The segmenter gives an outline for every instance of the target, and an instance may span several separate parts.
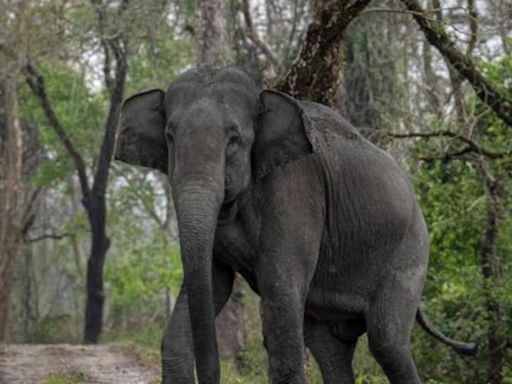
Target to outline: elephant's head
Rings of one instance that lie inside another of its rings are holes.
[[[287,96],[271,91],[260,92],[245,74],[235,69],[224,69],[219,71],[203,70],[191,70],[180,76],[166,91],[153,90],[130,97],[123,105],[121,124],[115,155],[116,159],[131,164],[157,169],[167,174],[173,189],[173,196],[177,212],[182,256],[198,373],[202,382],[218,382],[218,360],[214,324],[214,313],[212,299],[211,256],[217,219],[222,205],[231,202],[247,190],[252,182],[269,174],[275,167],[304,156],[313,151],[308,134],[309,125],[304,120],[298,103]]]

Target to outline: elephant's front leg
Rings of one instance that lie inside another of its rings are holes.
[[[269,356],[269,372],[272,384],[301,384],[305,383],[303,364],[303,323],[304,301],[301,284],[296,280],[286,276],[279,277],[274,275],[273,281],[268,280],[265,284],[259,284],[261,293],[262,319],[264,342]],[[267,267],[263,267],[261,273],[270,277],[272,268],[269,263]]]
[[[265,343],[269,356],[269,367],[272,384],[305,384],[303,361],[304,341],[303,335],[304,305],[310,282],[315,270],[321,239],[322,227],[319,223],[320,218],[308,215],[306,210],[281,204],[277,209],[274,218],[263,224],[264,229],[262,233],[257,271],[258,287],[261,295],[262,319]],[[301,213],[299,217],[290,212]]]
[[[185,287],[183,286],[180,291],[176,304],[168,322],[162,341],[162,384],[194,384],[194,360],[193,345],[188,305],[188,300]],[[232,291],[234,276],[232,269],[226,266],[214,262],[212,277],[215,311],[217,315],[226,303]]]

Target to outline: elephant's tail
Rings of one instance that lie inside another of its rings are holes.
[[[474,342],[468,343],[461,342],[450,338],[445,335],[437,328],[433,324],[426,314],[424,310],[420,307],[417,312],[416,319],[420,326],[429,334],[443,343],[450,346],[457,352],[463,355],[470,356],[474,356],[478,351],[478,346]]]

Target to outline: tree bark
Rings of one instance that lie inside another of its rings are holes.
[[[31,273],[33,262],[32,246],[26,244],[24,251],[24,256],[23,275],[24,279],[22,289],[22,295],[21,299],[22,303],[22,333],[24,342],[30,342],[29,332],[31,323],[32,315],[32,294]]]
[[[105,79],[110,92],[110,105],[104,131],[105,132],[101,146],[98,163],[91,192],[89,208],[87,207],[89,220],[92,232],[91,252],[88,260],[87,277],[87,294],[84,333],[84,343],[97,343],[102,331],[104,300],[104,293],[103,270],[105,257],[110,245],[110,241],[106,233],[106,218],[107,214],[106,199],[106,192],[110,167],[115,143],[115,138],[119,121],[121,108],[123,100],[126,77],[128,69],[127,56],[123,40],[119,39],[109,45],[115,57],[116,66],[114,79]],[[105,66],[110,66],[105,57]]]
[[[488,383],[493,384],[503,384],[503,369],[505,362],[505,356],[507,345],[507,341],[506,332],[504,328],[502,309],[500,304],[493,293],[493,289],[501,284],[501,269],[500,260],[496,250],[496,242],[500,227],[501,213],[500,203],[503,192],[503,187],[498,179],[492,174],[488,164],[484,158],[479,158],[476,163],[476,167],[485,187],[486,221],[482,234],[479,252],[480,256],[481,270],[484,281],[484,292],[488,323],[487,335],[488,347]]]
[[[91,249],[87,265],[86,290],[86,303],[84,333],[84,343],[98,343],[102,331],[104,302],[105,298],[104,290],[103,271],[105,257],[110,245],[110,242],[106,234],[106,210],[105,199],[100,197],[94,197],[91,202],[88,209],[88,217],[92,233]]]
[[[327,0],[313,0],[314,19],[308,28],[305,40],[299,55],[285,76],[274,83],[274,88],[298,98],[307,99],[325,104],[334,107],[336,100],[336,94],[340,81],[340,76],[342,61],[343,33],[347,26],[368,4],[370,0],[357,0],[349,5],[349,1]]]
[[[1,100],[4,117],[0,123],[5,131],[2,136],[5,141],[2,145],[2,164],[0,184],[0,290],[0,342],[6,340],[10,301],[10,295],[12,288],[12,280],[14,261],[19,252],[21,225],[20,219],[19,204],[23,189],[22,178],[22,156],[23,150],[22,133],[18,115],[18,103],[17,86],[15,78],[5,78],[0,85],[1,91]]]

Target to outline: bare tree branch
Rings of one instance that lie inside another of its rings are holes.
[[[245,20],[246,28],[248,35],[255,45],[259,47],[263,53],[267,56],[276,69],[276,71],[279,67],[279,63],[276,56],[269,45],[264,41],[260,37],[255,29],[253,24],[249,6],[248,0],[241,0],[241,10]]]
[[[69,233],[56,234],[54,233],[48,233],[50,234],[45,234],[32,238],[28,238],[24,240],[27,242],[36,242],[47,239],[52,239],[59,240],[64,239],[64,238],[73,236],[73,234]]]
[[[466,50],[466,55],[471,55],[476,45],[478,37],[478,14],[475,7],[474,0],[467,0],[469,17],[470,35],[470,39],[468,43],[468,46]]]
[[[115,142],[115,137],[117,129],[124,92],[125,81],[128,69],[127,52],[122,39],[117,39],[116,43],[112,43],[113,50],[116,60],[115,78],[113,80],[112,87],[110,90],[110,106],[105,127],[105,134],[100,152],[98,164],[94,178],[93,190],[96,192],[102,191],[102,194],[106,189],[106,185]]]
[[[436,156],[419,156],[418,159],[427,162],[440,161],[444,163],[454,160],[467,154],[473,152],[472,148],[469,146],[467,146],[457,151],[449,152]]]
[[[501,119],[508,125],[512,127],[512,101],[500,93],[477,69],[471,57],[462,53],[456,46],[447,33],[442,22],[428,18],[426,12],[421,6],[417,0],[402,0],[408,10],[413,12],[413,16],[424,33],[429,42],[436,47],[439,51],[448,61],[458,73],[470,83],[479,98],[493,110],[497,115]]]
[[[461,156],[467,153],[477,153],[482,155],[491,159],[497,159],[512,156],[512,150],[505,152],[495,152],[485,148],[480,145],[472,139],[464,136],[452,131],[446,130],[441,130],[441,131],[417,133],[406,133],[402,134],[390,133],[387,135],[394,138],[423,138],[427,139],[437,137],[447,137],[456,139],[465,143],[467,146],[460,150],[455,152],[443,155],[440,157],[427,157],[421,158],[422,160],[433,159],[443,159],[447,157],[451,158]]]
[[[53,108],[48,96],[43,76],[31,62],[28,60],[23,69],[25,74],[26,80],[33,93],[38,99],[50,125],[57,135],[59,139],[73,160],[78,175],[83,197],[83,203],[88,206],[90,198],[90,190],[85,162],[82,156],[64,129]]]
[[[97,16],[98,22],[98,26],[100,38],[100,42],[105,58],[103,64],[103,69],[105,82],[107,89],[112,90],[113,82],[110,65],[111,61],[109,45],[106,37],[105,18],[106,20],[105,7],[101,0],[91,0],[91,4],[92,4],[95,10]]]

